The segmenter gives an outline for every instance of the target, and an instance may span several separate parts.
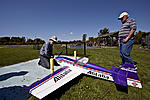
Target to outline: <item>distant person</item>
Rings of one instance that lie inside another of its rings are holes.
[[[40,65],[48,69],[50,69],[50,58],[53,58],[54,57],[52,51],[53,46],[54,42],[58,41],[57,40],[57,37],[56,36],[52,36],[46,44],[45,42],[40,50],[40,59],[38,63]]]
[[[136,31],[136,27],[137,28],[135,19],[129,18],[129,16],[127,12],[123,12],[123,14],[122,12],[118,18],[118,20],[121,20],[122,24],[122,25],[119,32],[119,37],[118,42],[120,45],[120,54],[122,61],[122,65],[126,63],[125,62],[132,64],[134,64],[133,60],[132,59],[130,55],[134,42],[134,32]],[[134,66],[135,68],[132,70],[135,70],[136,69],[135,64]]]

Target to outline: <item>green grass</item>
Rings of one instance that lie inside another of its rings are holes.
[[[83,76],[75,80],[67,85],[65,85],[65,88],[62,88],[47,97],[47,98],[51,98],[53,95],[55,99],[66,100],[150,100],[150,54],[150,50],[139,49],[135,46],[132,51],[131,55],[133,59],[133,60],[137,62],[138,71],[138,75],[141,81],[143,88],[141,89],[133,87],[128,86],[128,93],[125,93],[117,90],[115,84],[112,82],[107,81],[100,79],[87,76],[83,75]],[[108,49],[87,49],[87,55],[90,60],[88,60],[92,63],[102,66],[106,68],[111,69],[112,66],[119,66],[121,62],[119,51],[119,48],[114,48]],[[25,61],[30,59],[37,58],[39,55],[39,50],[34,50],[30,47],[17,47],[19,48],[0,49],[0,64],[3,62],[3,65],[8,64],[8,61],[12,63],[16,63],[16,60],[18,60],[17,62]],[[54,54],[59,54],[62,50],[64,55],[65,53],[65,47],[55,46],[54,47]],[[68,49],[68,53],[69,55],[73,55],[73,51],[76,50],[79,56],[83,55],[83,50],[81,49]],[[39,100],[33,96],[32,96],[27,100]],[[69,84],[73,84],[71,85],[69,87]],[[1,57],[4,56],[6,57]]]
[[[14,64],[21,62],[26,61],[40,57],[39,56],[39,50],[34,50],[32,46],[29,46],[25,47],[21,47],[7,48],[1,48],[0,51],[0,64],[1,68],[3,66]]]

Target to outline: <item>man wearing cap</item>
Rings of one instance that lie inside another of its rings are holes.
[[[122,61],[122,65],[126,63],[126,62],[131,64],[135,64],[134,63],[130,55],[134,42],[134,32],[135,32],[137,27],[136,25],[136,21],[134,19],[127,17],[129,16],[127,12],[122,12],[124,13],[121,13],[118,19],[119,20],[121,20],[122,24],[122,25],[119,32],[119,37],[118,42],[120,45],[120,54]]]
[[[46,44],[45,42],[40,50],[40,59],[38,63],[38,64],[48,69],[50,69],[50,58],[53,58],[52,50],[53,46],[53,43],[57,41],[57,37],[56,36],[52,36]]]

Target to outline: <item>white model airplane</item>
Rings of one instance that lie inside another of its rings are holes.
[[[52,74],[51,74],[47,76],[41,80],[35,83],[29,87],[28,88],[27,90],[33,95],[40,99],[44,98],[46,96],[60,87],[67,83],[81,74],[85,74],[97,77],[97,78],[106,79],[104,80],[114,81],[114,83],[122,86],[127,87],[127,85],[129,85],[135,87],[142,88],[142,86],[139,79],[136,71],[130,71],[118,68],[119,67],[112,67],[111,71],[103,67],[93,64],[89,62],[88,63],[88,58],[82,57],[77,60],[74,60],[67,57],[56,57],[55,59],[59,65],[60,64],[63,67],[59,69]],[[122,66],[124,67],[132,67],[133,65],[127,63]]]

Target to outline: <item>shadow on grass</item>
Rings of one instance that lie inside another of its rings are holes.
[[[20,76],[24,75],[28,73],[28,71],[21,71],[19,72],[13,72],[1,75],[0,76],[0,81],[3,81],[15,76]]]
[[[59,100],[62,95],[64,95],[67,90],[68,90],[74,85],[78,83],[79,83],[80,79],[82,79],[84,75],[81,75],[77,77],[69,82],[58,89],[47,96],[42,99],[43,100],[54,100],[58,99]]]
[[[127,93],[128,95],[128,87],[123,86],[116,84],[115,85],[117,90],[121,92]]]
[[[138,62],[134,61],[133,61],[135,65],[139,63]]]

